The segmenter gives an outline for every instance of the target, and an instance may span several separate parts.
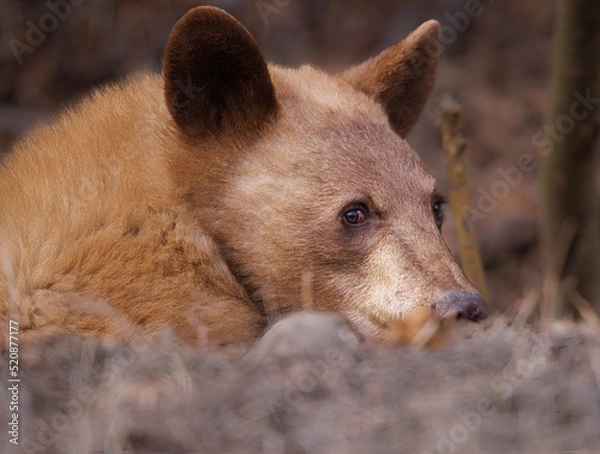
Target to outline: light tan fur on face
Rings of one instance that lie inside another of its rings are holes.
[[[393,132],[381,107],[370,99],[343,83],[307,66],[294,71],[272,68],[274,82],[286,96],[280,96],[280,115],[276,129],[268,133],[268,141],[259,143],[239,166],[223,199],[222,213],[207,216],[224,220],[213,227],[235,272],[248,288],[256,289],[252,296],[271,317],[301,308],[302,274],[308,270],[312,275],[312,294],[315,309],[343,312],[365,331],[382,335],[391,324],[418,306],[427,307],[447,290],[471,288],[445,245],[431,213],[431,195],[435,189],[435,180],[427,173],[418,157],[408,144]],[[370,199],[381,211],[381,221],[366,237],[354,244],[341,236],[340,209],[355,199]],[[311,107],[319,104],[318,112]]]
[[[443,292],[472,289],[446,249],[431,212],[431,196],[436,183],[402,137],[414,125],[433,83],[436,59],[423,51],[438,32],[435,23],[428,23],[411,38],[368,62],[334,78],[310,67],[288,69],[266,64],[252,38],[238,22],[217,8],[201,7],[190,11],[177,25],[167,48],[163,77],[147,74],[102,90],[21,141],[4,160],[0,169],[0,315],[20,319],[22,333],[70,332],[128,337],[156,332],[168,324],[187,342],[243,342],[257,337],[278,315],[303,308],[308,297],[314,309],[346,313],[365,334],[383,335],[389,326],[416,307],[429,307]],[[341,209],[357,199],[370,204],[377,213],[367,231],[350,233],[341,221]],[[400,116],[394,114],[406,92],[414,93]],[[404,77],[419,64],[424,77]],[[380,77],[373,79],[373,69],[385,68]],[[386,77],[396,70],[401,77]]]

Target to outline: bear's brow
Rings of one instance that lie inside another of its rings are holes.
[[[372,150],[381,147],[381,149],[389,148],[393,145],[392,141],[399,139],[387,124],[376,119],[366,113],[356,114],[351,118],[347,118],[347,115],[342,114],[338,115],[334,113],[330,118],[330,122],[319,129],[317,139],[334,144],[341,148],[349,149],[355,149],[362,144],[365,151]]]

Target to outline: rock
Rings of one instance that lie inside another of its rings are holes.
[[[319,353],[329,348],[344,352],[351,352],[359,345],[359,341],[345,319],[339,314],[320,312],[297,312],[282,319],[275,323],[255,345],[249,354],[254,360],[265,357],[282,357],[314,352]]]

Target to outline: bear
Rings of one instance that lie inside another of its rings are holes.
[[[0,314],[19,323],[21,336],[69,333],[126,339],[155,334],[169,326],[184,343],[217,345],[254,341],[273,322],[293,311],[310,310],[342,314],[361,339],[379,339],[416,308],[437,316],[479,321],[486,316],[485,304],[453,258],[441,235],[444,201],[433,178],[405,138],[415,124],[434,86],[439,57],[438,22],[427,21],[402,41],[362,63],[333,76],[308,65],[288,69],[266,61],[248,30],[222,9],[204,6],[191,9],[176,23],[166,45],[161,74],[145,73],[99,90],[20,140],[2,160],[0,171]]]

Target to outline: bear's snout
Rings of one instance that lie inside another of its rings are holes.
[[[454,290],[446,293],[440,298],[432,304],[432,308],[433,312],[442,318],[454,317],[470,321],[477,322],[487,317],[487,311],[483,299],[479,293],[474,291],[458,291]]]

